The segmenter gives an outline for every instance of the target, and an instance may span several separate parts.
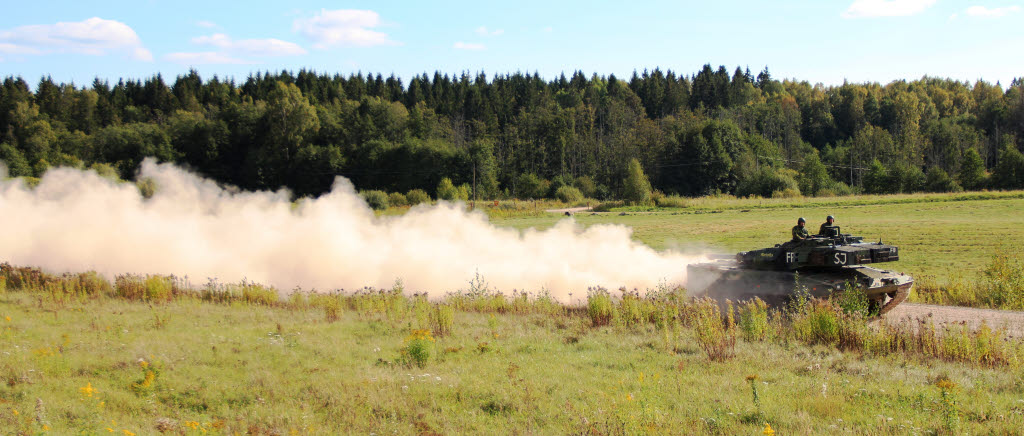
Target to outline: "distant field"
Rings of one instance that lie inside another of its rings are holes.
[[[998,248],[1016,254],[1024,251],[1024,200],[1018,192],[968,195],[941,194],[853,197],[838,199],[765,200],[709,199],[694,200],[692,207],[667,210],[594,213],[578,213],[575,218],[581,225],[622,224],[634,228],[636,239],[658,249],[703,249],[728,253],[770,246],[788,240],[798,217],[804,216],[814,232],[827,215],[833,214],[844,232],[864,236],[866,240],[880,240],[901,247],[901,261],[886,265],[890,268],[943,283],[961,276],[969,279],[984,269]],[[522,229],[530,227],[546,228],[564,217],[556,214],[543,216],[512,217],[492,220],[498,225]]]

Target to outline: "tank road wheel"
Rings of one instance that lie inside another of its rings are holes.
[[[909,286],[905,289],[901,289],[894,292],[888,293],[889,300],[885,304],[880,307],[879,316],[882,316],[891,310],[899,304],[906,300],[910,293],[910,288]]]

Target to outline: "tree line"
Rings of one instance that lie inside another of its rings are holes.
[[[332,75],[306,70],[257,73],[240,82],[214,77],[205,80],[194,70],[168,83],[158,74],[144,80],[121,79],[115,84],[98,79],[85,88],[43,77],[33,89],[22,77],[6,77],[0,89],[0,159],[6,162],[11,176],[38,177],[52,166],[113,168],[122,178],[132,179],[145,156],[181,164],[220,182],[248,189],[288,188],[299,197],[327,192],[337,174],[350,178],[359,189],[392,192],[426,191],[436,196],[443,181],[481,197],[552,197],[562,186],[576,187],[584,196],[605,199],[627,197],[630,161],[636,159],[654,190],[687,196],[726,193],[745,196],[817,195],[1024,188],[1024,79],[1016,79],[1007,87],[980,80],[973,83],[927,77],[917,80],[825,86],[804,81],[774,79],[766,68],[754,76],[749,69],[705,66],[690,76],[657,69],[635,73],[628,79],[577,72],[545,81],[537,73],[416,75],[406,83],[399,77],[368,74]]]

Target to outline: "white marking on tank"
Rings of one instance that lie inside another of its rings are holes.
[[[837,252],[834,256],[835,263],[841,265],[845,265],[847,262],[847,253]]]

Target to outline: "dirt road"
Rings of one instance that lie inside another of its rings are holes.
[[[571,213],[573,214],[579,212],[588,211],[593,209],[593,207],[575,207],[573,208],[553,209],[545,210],[545,212],[554,213]]]
[[[944,325],[963,324],[973,329],[979,327],[983,322],[993,329],[1005,328],[1008,336],[1019,338],[1024,337],[1024,312],[959,307],[909,303],[902,303],[884,316],[886,320],[892,322],[925,320],[930,318],[937,327]]]

